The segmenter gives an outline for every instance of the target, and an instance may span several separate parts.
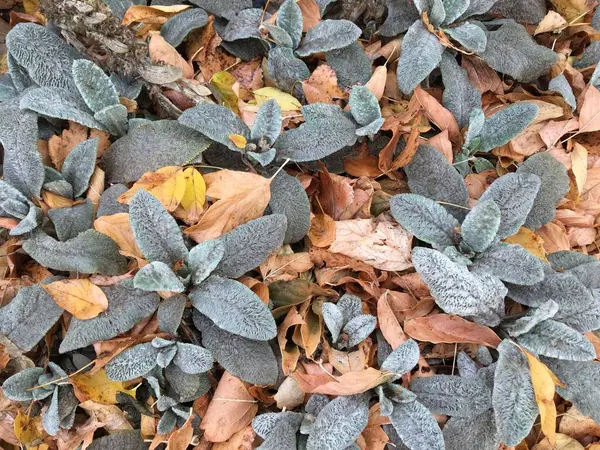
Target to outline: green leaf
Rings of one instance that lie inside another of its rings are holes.
[[[73,78],[78,90],[88,107],[95,113],[111,105],[119,104],[119,99],[115,87],[110,79],[101,68],[91,61],[80,59],[73,62],[72,69]]]
[[[267,138],[269,144],[273,144],[280,135],[282,123],[281,109],[275,99],[268,99],[259,109],[251,133],[251,139],[256,141],[263,137]]]
[[[189,295],[193,305],[197,310],[209,318],[222,329],[249,339],[267,340],[276,336],[276,327],[274,319],[269,310],[256,294],[244,285],[236,281],[214,275],[192,290]]]
[[[424,26],[422,21],[418,20],[409,28],[402,41],[402,51],[398,63],[397,77],[399,89],[405,94],[410,94],[440,63],[444,49],[437,37],[430,33]]]
[[[403,443],[412,450],[444,450],[445,448],[442,433],[436,420],[427,409],[427,408],[414,399],[413,401],[403,403],[395,402],[393,412],[390,416],[390,421]]]
[[[296,52],[300,57],[308,56],[314,53],[323,52],[344,48],[357,40],[362,33],[360,28],[350,21],[342,19],[343,20],[323,20],[313,27],[309,29]]]
[[[174,218],[165,210],[163,206],[153,195],[142,189],[136,193],[130,204],[130,222],[133,234],[140,249],[149,262],[159,261],[171,266],[175,265],[178,261],[187,259],[188,251],[184,243],[181,232]]]
[[[88,230],[65,242],[60,242],[39,231],[23,243],[23,250],[42,266],[59,271],[70,271],[89,274],[98,273],[105,275],[119,275],[126,271],[127,259],[120,254],[118,246],[111,238],[94,230]]]
[[[357,41],[345,47],[340,49],[330,51],[325,53],[327,64],[335,71],[339,86],[346,88],[350,88],[353,86],[366,84],[369,80],[372,74],[372,64],[370,58],[366,54],[362,47]]]
[[[470,52],[481,53],[485,51],[487,44],[487,39],[486,32],[480,27],[474,24],[466,22],[456,27],[450,28],[444,30],[450,37],[456,41],[463,47]]]
[[[351,91],[349,99],[349,104],[351,113],[355,120],[362,126],[366,126],[376,120],[381,119],[381,111],[378,100],[370,90],[365,86],[356,86]]]
[[[292,49],[281,46],[270,49],[267,60],[267,68],[268,76],[275,81],[278,87],[283,91],[295,93],[296,85],[309,78],[311,74],[306,64],[301,60],[295,57]]]
[[[279,8],[277,15],[277,25],[286,31],[292,40],[293,49],[297,48],[301,39],[303,30],[303,22],[302,11],[295,0],[285,0]]]
[[[304,188],[298,179],[289,175],[282,170],[271,182],[270,188],[271,196],[269,203],[269,207],[274,215],[284,215],[287,220],[287,227],[283,242],[287,244],[293,244],[301,241],[308,232],[310,228],[310,206],[309,199]]]
[[[543,261],[519,245],[513,244],[498,243],[490,247],[475,258],[471,270],[477,273],[486,272],[499,278],[503,281],[520,285],[533,285],[544,279],[544,273],[545,265]]]
[[[76,237],[81,233],[86,231],[92,228],[94,217],[94,207],[91,200],[87,199],[84,203],[67,208],[58,208],[49,210],[48,215],[54,224],[57,236],[60,241],[67,241]]]
[[[212,273],[222,260],[225,253],[225,247],[221,239],[215,239],[203,242],[193,247],[189,253],[188,262],[188,267],[191,277],[191,281],[193,285],[198,285],[208,277]]]
[[[65,179],[73,188],[73,193],[74,197],[78,197],[85,193],[88,188],[91,177],[95,169],[98,145],[98,138],[93,138],[84,141],[73,148],[64,161],[61,172]]]
[[[171,269],[168,265],[160,261],[154,261],[141,268],[135,276],[133,280],[135,288],[147,291],[158,291],[183,292],[185,287],[179,278]]]
[[[159,351],[150,343],[144,343],[131,347],[119,354],[108,363],[105,367],[107,377],[114,381],[128,381],[144,375],[151,371],[157,365],[156,361]]]
[[[477,252],[482,252],[488,248],[493,242],[500,226],[501,214],[500,210],[496,204],[491,200],[477,202],[477,204],[467,215],[461,226],[461,234],[465,243],[472,249]]]
[[[398,35],[407,31],[408,29],[415,21],[420,20],[420,14],[412,1],[398,0],[387,0],[387,18],[379,30],[381,35],[388,37]]]
[[[590,361],[596,358],[596,354],[595,349],[591,342],[586,339],[583,334],[564,324],[554,320],[549,319],[542,322],[535,326],[527,333],[520,335],[517,339],[520,344],[533,353],[563,360],[578,361]]]
[[[475,109],[481,109],[481,94],[468,77],[467,71],[458,65],[454,56],[448,52],[444,52],[440,66],[444,86],[443,99],[443,103],[446,108],[450,110],[456,119],[458,124],[461,129],[468,125],[471,112]]]
[[[128,127],[128,114],[127,109],[123,104],[116,104],[110,105],[94,114],[94,118],[104,125],[111,135],[122,136],[126,134]]]
[[[517,136],[529,126],[537,116],[539,110],[538,106],[532,103],[523,102],[523,103],[514,104],[502,109],[486,120],[480,135],[481,141],[483,146],[482,151],[487,152],[493,149],[504,145]]]

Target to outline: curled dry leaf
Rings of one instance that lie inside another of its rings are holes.
[[[47,284],[42,284],[42,286],[52,297],[57,304],[78,319],[83,320],[94,318],[104,311],[108,310],[108,299],[102,290],[87,279],[67,279],[65,280],[60,280]]]
[[[141,259],[145,258],[144,257],[136,242],[130,225],[129,214],[127,213],[118,213],[110,216],[102,216],[94,221],[94,228],[99,232],[108,236],[116,242],[121,252],[127,255],[131,255]]]
[[[186,450],[190,444],[193,438],[194,430],[192,426],[193,413],[190,407],[190,414],[183,426],[182,426],[172,433],[168,438],[166,450]]]
[[[421,106],[430,120],[441,130],[448,130],[450,139],[453,140],[457,138],[460,132],[458,124],[452,113],[441,105],[436,98],[424,91],[421,87],[417,87],[414,92],[414,95],[418,102]]]
[[[315,0],[298,0],[298,5],[302,13],[303,25],[303,32],[306,32],[313,27],[319,23],[321,19],[320,8]]]
[[[309,374],[305,371],[298,369],[293,375],[298,382],[302,390],[306,393],[317,393],[331,395],[350,395],[363,393],[374,387],[389,381],[394,375],[388,372],[383,372],[371,367],[365,370],[354,372],[349,372],[337,377],[323,371],[317,374]]]
[[[455,315],[445,314],[436,314],[430,316],[411,319],[405,321],[404,331],[412,338],[421,341],[436,343],[467,343],[497,347],[502,340],[488,327],[474,323]]]
[[[335,239],[335,222],[328,214],[317,214],[312,219],[310,229],[308,233],[309,238],[314,246],[319,247],[326,247],[332,244]]]
[[[194,71],[192,65],[185,60],[177,51],[174,47],[169,44],[160,34],[153,34],[148,45],[148,50],[150,58],[154,63],[160,62],[181,69],[184,77],[190,79],[192,79],[194,75]]]
[[[547,253],[544,247],[544,240],[537,234],[525,227],[521,227],[517,233],[505,239],[504,242],[511,244],[515,244],[519,245],[537,257],[545,261],[547,261],[546,255]]]
[[[125,13],[122,20],[122,25],[128,25],[135,22],[142,22],[148,24],[163,24],[172,16],[189,8],[189,5],[157,6],[132,5]]]

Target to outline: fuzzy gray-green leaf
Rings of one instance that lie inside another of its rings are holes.
[[[351,91],[349,99],[349,103],[351,114],[360,126],[365,126],[376,120],[381,118],[381,110],[377,99],[371,91],[365,86],[356,86]]]
[[[131,347],[119,354],[106,365],[106,374],[109,379],[116,381],[127,381],[144,375],[152,370],[156,365],[156,359],[160,351],[151,345],[151,343],[144,343]]]
[[[136,430],[119,431],[109,435],[94,439],[92,443],[89,445],[88,450],[113,450],[117,449],[138,450],[146,450],[149,446],[144,441],[139,430],[135,429]]]
[[[2,389],[4,394],[8,399],[21,402],[33,400],[34,396],[32,391],[30,389],[38,385],[38,378],[44,373],[44,369],[35,367],[36,368],[27,368],[6,379],[2,385]]]
[[[393,372],[398,375],[403,375],[411,371],[416,365],[420,356],[418,345],[413,339],[408,339],[407,341],[399,345],[385,360],[381,366],[381,369]]]
[[[454,417],[450,418],[444,427],[443,433],[446,450],[463,450],[469,448],[481,450],[497,450],[500,444],[500,439],[496,428],[494,412],[491,408],[489,410],[477,415],[469,417]]]
[[[208,16],[204,10],[200,8],[193,8],[179,13],[172,17],[163,24],[160,31],[161,35],[166,41],[174,47],[179,46],[190,32],[206,25],[209,19]]]
[[[474,260],[471,270],[477,273],[486,272],[499,278],[503,281],[520,285],[533,285],[544,279],[544,262],[521,246],[514,244],[498,243],[477,256]]]
[[[135,288],[147,291],[160,291],[183,292],[185,287],[179,278],[168,265],[160,261],[153,261],[140,269],[133,279]]]
[[[459,66],[454,56],[448,52],[444,52],[440,65],[441,73],[444,86],[443,99],[443,103],[446,108],[450,110],[456,119],[458,124],[461,129],[469,125],[470,114],[474,109],[481,108],[481,94],[470,80],[465,69]]]
[[[292,40],[293,47],[297,48],[302,37],[303,25],[303,20],[302,11],[295,0],[285,0],[278,11],[277,18],[277,25],[286,31]]]
[[[173,335],[177,334],[177,330],[181,322],[185,307],[188,300],[185,295],[174,295],[162,301],[158,307],[157,316],[159,327],[162,331],[169,333]]]
[[[539,111],[538,106],[532,103],[517,103],[509,106],[501,110],[486,120],[480,135],[482,143],[482,151],[487,152],[493,149],[504,145],[523,131],[532,123]]]
[[[283,242],[288,244],[292,244],[301,241],[308,232],[310,228],[310,208],[309,199],[304,188],[298,179],[282,171],[272,180],[270,185],[271,197],[269,203],[269,207],[274,214],[280,214],[285,215],[287,222],[287,227]]]
[[[119,104],[119,99],[115,88],[110,79],[101,68],[91,61],[81,59],[73,62],[72,70],[73,78],[82,97],[87,105],[93,112],[97,112],[107,107],[115,104]]]
[[[281,131],[282,123],[281,109],[275,99],[268,99],[259,109],[251,133],[251,139],[256,141],[262,137],[268,138],[269,144],[273,144],[279,136]]]
[[[553,320],[546,320],[533,327],[528,333],[521,335],[517,338],[518,342],[524,347],[533,353],[559,359],[575,361],[591,361],[597,356],[594,347],[591,342],[586,339],[583,334],[564,324]]]
[[[460,45],[470,52],[480,53],[486,50],[487,40],[486,33],[478,26],[468,22],[466,22],[456,27],[450,28],[444,30],[450,37],[460,43]]]
[[[225,247],[222,239],[214,239],[212,240],[205,241],[193,247],[189,253],[188,262],[188,267],[191,277],[191,281],[193,285],[198,285],[210,275],[220,263],[225,253]]]
[[[117,104],[110,105],[98,111],[94,114],[94,118],[104,125],[111,135],[118,136],[122,136],[126,134],[128,127],[128,115],[127,108],[119,103]]]
[[[420,19],[420,15],[419,12],[412,1],[400,0],[387,0],[387,17],[379,31],[382,36],[395,36],[408,30],[408,29],[415,21]]]
[[[445,448],[442,433],[437,422],[427,408],[417,401],[413,401],[404,403],[394,403],[394,408],[390,419],[391,423],[404,444],[411,450],[444,450]]]
[[[345,324],[342,332],[348,335],[348,347],[353,347],[357,345],[370,335],[376,327],[377,321],[375,317],[369,314],[361,314],[354,317]]]
[[[330,51],[346,47],[356,41],[362,33],[360,28],[348,20],[323,20],[309,30],[305,36],[296,52],[300,56],[308,56],[314,53]]]
[[[61,172],[67,182],[69,182],[73,188],[73,195],[77,197],[81,196],[87,189],[92,175],[95,169],[98,144],[98,138],[93,138],[82,142],[73,148],[69,153],[64,161]]]
[[[270,49],[267,60],[267,69],[269,77],[273,79],[279,88],[289,92],[295,89],[298,84],[310,77],[311,73],[306,64],[300,59],[295,57],[292,49],[281,46]]]
[[[206,372],[212,368],[213,362],[213,358],[210,352],[201,346],[185,343],[177,343],[177,352],[172,362],[175,364],[184,372],[190,374],[196,374]]]
[[[444,0],[444,7],[446,14],[445,18],[442,25],[447,25],[453,23],[467,11],[469,7],[472,2],[469,0]]]
[[[576,99],[572,88],[563,72],[555,77],[549,82],[548,89],[552,91],[560,93],[563,97],[568,105],[574,110],[576,109],[577,105]]]
[[[48,210],[48,215],[54,224],[57,236],[60,241],[65,241],[74,238],[83,232],[92,228],[94,212],[94,208],[92,202],[88,199],[83,203],[67,208],[57,208]]]
[[[493,242],[500,226],[501,214],[500,210],[496,204],[491,200],[480,201],[467,215],[461,226],[461,234],[465,243],[472,249],[477,252],[482,252],[488,248]]]
[[[366,84],[369,80],[372,74],[372,64],[370,58],[366,54],[363,48],[357,41],[345,47],[340,49],[330,51],[326,53],[326,59],[327,63],[334,71],[338,80],[338,84],[344,88],[349,88],[353,86]]]

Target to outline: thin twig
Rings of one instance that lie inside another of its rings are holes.
[[[75,372],[66,376],[56,379],[50,381],[34,387],[27,389],[27,391],[32,391],[39,388],[58,383],[58,382],[66,380],[80,373],[87,368],[93,364],[95,364],[96,360],[92,360],[92,361],[82,367]]]

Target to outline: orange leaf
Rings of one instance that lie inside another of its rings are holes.
[[[86,194],[87,199],[89,199],[93,206],[95,211],[97,211],[99,205],[100,197],[104,191],[105,181],[105,172],[97,166],[93,173],[89,183],[89,187]]]
[[[108,301],[106,296],[102,290],[87,279],[65,279],[46,284],[42,284],[42,287],[50,294],[57,304],[78,319],[83,320],[94,318],[102,312],[107,310],[108,306]]]
[[[386,66],[379,66],[374,70],[373,74],[370,79],[365,85],[373,94],[379,101],[383,96],[387,79],[387,70]]]
[[[186,450],[190,444],[193,437],[194,431],[192,424],[193,414],[190,414],[184,425],[175,431],[169,436],[167,444],[166,450]]]
[[[169,44],[160,34],[153,34],[148,45],[148,50],[150,58],[154,63],[158,62],[162,62],[168,65],[178,68],[182,70],[183,77],[190,79],[192,79],[194,75],[194,71],[192,65],[185,60],[177,51],[174,47]]]
[[[317,3],[313,0],[298,0],[298,5],[302,13],[303,21],[303,32],[306,32],[313,27],[319,23],[321,19],[320,9]]]
[[[68,208],[72,206],[75,202],[72,200],[46,190],[42,190],[42,200],[51,208]]]
[[[181,12],[191,7],[187,5],[159,6],[132,5],[125,13],[122,20],[122,25],[126,26],[134,22],[141,22],[151,24],[161,24],[166,22],[168,18],[179,12]]]
[[[328,247],[335,239],[335,222],[331,217],[326,214],[316,214],[311,221],[311,226],[308,235],[313,245],[317,247]]]
[[[502,340],[488,327],[474,323],[455,315],[445,314],[438,314],[430,316],[406,320],[404,330],[408,335],[417,340],[435,343],[468,343],[484,345],[495,348]]]
[[[298,369],[293,375],[299,384],[302,390],[307,393],[318,393],[332,395],[350,395],[363,393],[376,386],[388,381],[393,377],[392,373],[380,371],[374,368],[370,367],[368,369],[357,372],[349,372],[338,377],[334,377],[325,373],[317,375],[308,374]]]
[[[244,149],[246,148],[247,141],[245,137],[241,135],[237,134],[233,134],[229,136],[229,138],[237,148]]]
[[[407,340],[407,338],[390,305],[388,299],[388,295],[389,291],[386,291],[379,299],[377,303],[377,318],[380,329],[385,339],[392,347],[394,349]]]
[[[534,232],[522,226],[517,233],[506,238],[504,242],[511,244],[516,244],[521,246],[529,252],[539,258],[547,262],[546,251],[544,248],[544,240]]]
[[[430,120],[441,130],[448,130],[449,134],[451,140],[457,138],[460,132],[457,122],[452,113],[441,105],[434,97],[426,92],[419,86],[414,90],[414,95]]]
[[[216,390],[201,423],[200,428],[204,431],[206,439],[211,442],[223,442],[230,438],[235,433],[241,430],[250,424],[258,411],[258,405],[256,400],[250,394],[247,389],[248,384],[233,376],[229,373],[225,372],[220,380]]]
[[[592,85],[588,85],[587,89],[584,95],[579,118],[580,127],[578,133],[600,131],[600,91]]]
[[[131,255],[141,258],[145,258],[144,257],[136,242],[130,225],[128,213],[118,213],[110,216],[103,216],[95,220],[94,227],[97,231],[108,236],[116,242],[122,252]]]
[[[282,354],[282,369],[284,374],[288,375],[295,370],[298,359],[300,355],[297,345],[288,341],[287,336],[289,330],[297,325],[303,324],[304,320],[295,307],[291,307],[284,320],[278,328],[277,338],[280,350]]]

